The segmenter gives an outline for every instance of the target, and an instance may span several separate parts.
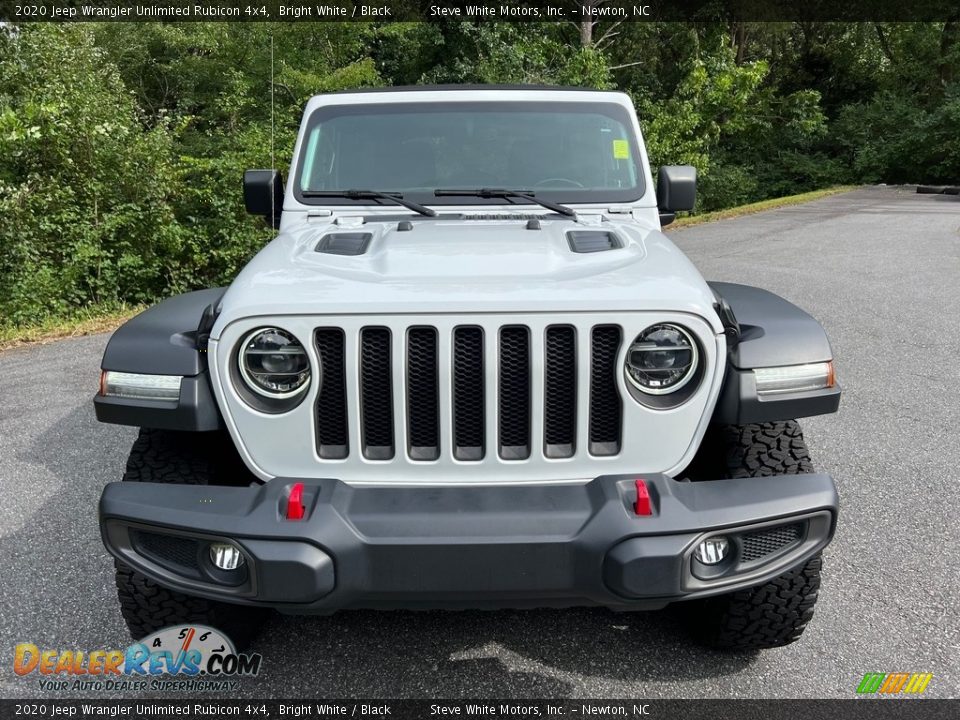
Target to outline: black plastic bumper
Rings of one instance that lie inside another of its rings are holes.
[[[715,594],[762,583],[809,558],[831,541],[839,502],[830,476],[813,474],[682,483],[661,475],[643,476],[652,497],[653,515],[639,517],[634,511],[637,476],[603,476],[584,484],[430,487],[352,486],[336,480],[274,480],[260,487],[239,488],[112,482],[105,489],[99,506],[103,543],[113,555],[166,586],[200,596],[305,613],[351,608],[503,607],[604,605],[620,609],[657,608],[673,601]],[[217,571],[209,562],[209,542],[230,541],[240,546],[247,561],[240,571]],[[734,552],[716,567],[702,566],[693,551],[706,535],[725,534]],[[304,482],[305,518],[294,521],[283,517],[292,483]]]

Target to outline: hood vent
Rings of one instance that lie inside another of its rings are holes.
[[[466,220],[488,220],[497,221],[501,220],[505,221],[512,220],[528,220],[532,218],[537,219],[543,219],[547,216],[541,215],[533,215],[528,213],[465,213],[461,217]]]
[[[365,253],[372,238],[372,233],[331,233],[321,238],[314,251],[321,253],[345,256],[357,256]]]
[[[577,230],[567,232],[567,237],[570,248],[574,253],[593,253],[622,248],[623,244],[617,235],[610,231]]]

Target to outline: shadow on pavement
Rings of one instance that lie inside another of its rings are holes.
[[[756,656],[711,653],[693,644],[673,612],[617,613],[598,608],[561,610],[414,612],[345,611],[327,617],[274,616],[251,649],[264,655],[264,668],[259,678],[245,680],[240,690],[246,696],[301,697],[565,697],[582,684],[704,679],[738,673],[750,665]],[[90,407],[77,408],[41,435],[29,449],[29,461],[44,465],[63,481],[54,497],[47,499],[24,527],[0,540],[0,556],[13,556],[15,547],[30,548],[31,560],[44,566],[43,576],[21,577],[11,600],[26,610],[18,635],[60,645],[86,646],[121,645],[126,642],[113,585],[112,562],[100,543],[95,508],[102,483],[118,478],[102,476],[105,464],[120,465],[132,437],[95,424]],[[97,611],[78,617],[75,608],[55,601],[64,597],[83,598]]]
[[[428,696],[438,697],[479,696],[488,691],[494,696],[563,697],[585,678],[605,683],[697,680],[736,674],[752,664],[756,653],[715,653],[693,644],[674,612],[614,613],[603,608],[562,610],[427,612],[344,611],[328,617],[278,617],[268,625],[252,649],[265,655],[265,684],[253,686],[265,692],[277,692],[273,678],[309,667],[326,692],[375,693],[381,697]]]

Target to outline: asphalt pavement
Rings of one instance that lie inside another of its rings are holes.
[[[709,278],[757,285],[782,295],[820,319],[832,339],[844,396],[839,415],[802,421],[815,466],[837,478],[842,505],[838,534],[826,552],[823,586],[815,617],[801,641],[783,649],[751,653],[717,653],[692,645],[672,612],[617,614],[601,609],[482,612],[343,612],[328,618],[274,617],[253,649],[265,656],[260,677],[242,682],[240,695],[265,697],[389,698],[526,697],[530,698],[851,697],[864,672],[932,672],[928,697],[960,697],[960,204],[960,196],[915,195],[912,188],[866,188],[801,205],[674,231],[669,234]],[[104,482],[119,479],[135,429],[97,424],[91,406],[105,334],[0,352],[0,697],[40,697],[36,676],[21,679],[12,672],[13,648],[19,641],[57,649],[123,648],[130,642],[116,603],[111,561],[100,544],[96,518],[97,501]]]

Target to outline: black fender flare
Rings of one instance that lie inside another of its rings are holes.
[[[104,352],[100,369],[121,372],[182,376],[180,395],[178,402],[96,396],[94,402],[97,419],[102,422],[162,429],[190,431],[211,431],[223,428],[223,420],[212,391],[206,358],[206,336],[216,316],[218,305],[227,288],[213,288],[183,294],[166,299],[132,318],[114,332]]]
[[[833,352],[826,332],[817,320],[800,308],[774,293],[751,286],[722,282],[708,282],[718,300],[718,312],[728,325],[728,359],[724,383],[712,420],[714,424],[738,425],[785,420],[834,413],[838,410],[841,394],[839,383],[828,389],[778,396],[774,399],[760,399],[757,394],[753,369],[833,361]]]

